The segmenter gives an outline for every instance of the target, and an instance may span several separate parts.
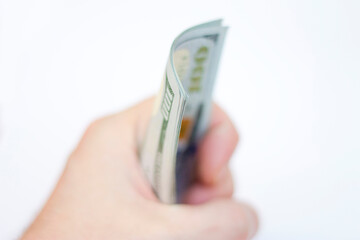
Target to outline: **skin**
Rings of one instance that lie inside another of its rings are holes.
[[[253,209],[245,203],[238,202],[232,199],[233,189],[233,183],[228,164],[230,158],[237,144],[239,137],[233,124],[229,118],[218,106],[214,105],[210,126],[199,147],[198,155],[197,180],[185,196],[184,204],[170,205],[162,204],[157,200],[144,176],[138,160],[137,150],[145,133],[152,109],[153,99],[149,99],[139,104],[122,112],[96,120],[87,129],[78,145],[69,158],[62,175],[48,201],[34,221],[23,235],[22,240],[38,239],[102,239],[157,240],[161,239],[212,240],[240,240],[251,239],[257,231],[258,225],[257,217]]]

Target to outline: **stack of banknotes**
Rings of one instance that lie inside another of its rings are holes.
[[[209,123],[212,104],[212,93],[227,27],[222,26],[222,20],[217,20],[192,27],[179,35],[172,44],[161,87],[155,102],[151,118],[144,141],[140,150],[140,160],[146,176],[159,200],[165,203],[181,203],[185,192],[194,180],[196,168],[196,155],[197,145],[206,132]]]

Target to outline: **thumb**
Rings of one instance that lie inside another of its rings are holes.
[[[183,239],[196,240],[204,239],[211,240],[244,240],[251,239],[255,234],[258,228],[258,219],[254,210],[246,204],[236,202],[232,200],[219,200],[200,205],[174,205],[168,206],[172,209],[167,213],[171,214],[170,218],[172,223],[174,224],[175,231],[182,235],[187,237]]]

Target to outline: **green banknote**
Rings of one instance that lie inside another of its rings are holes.
[[[221,20],[217,20],[192,27],[179,35],[172,44],[160,90],[156,99],[148,129],[140,150],[140,160],[146,176],[158,198],[165,203],[181,203],[184,194],[193,181],[196,167],[196,157],[197,145],[207,130],[212,104],[212,92],[227,28],[223,26]]]

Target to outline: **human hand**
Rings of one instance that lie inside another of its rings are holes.
[[[234,127],[229,118],[218,106],[214,106],[210,127],[199,147],[198,156],[198,168],[197,181],[189,190],[184,200],[186,204],[167,205],[159,202],[145,178],[139,163],[137,151],[139,145],[143,139],[152,108],[153,100],[149,99],[125,111],[97,120],[89,126],[80,142],[69,158],[62,175],[49,199],[40,213],[25,233],[23,239],[145,239],[226,240],[238,240],[249,239],[255,234],[258,224],[256,214],[247,204],[237,202],[232,199],[233,185],[231,174],[228,167],[228,162],[237,144],[238,136]]]

